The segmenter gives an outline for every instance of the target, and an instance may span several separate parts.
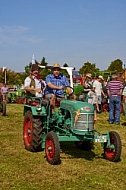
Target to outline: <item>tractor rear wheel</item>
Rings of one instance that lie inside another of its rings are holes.
[[[39,117],[32,116],[32,115],[31,111],[27,111],[25,116],[24,119],[23,133],[23,137],[24,141],[25,149],[32,152],[37,152],[43,149],[41,147],[42,139],[42,128],[43,130],[41,118]]]
[[[122,147],[122,145],[120,137],[118,133],[114,131],[112,131],[109,133],[110,137],[110,145],[112,145],[115,147],[113,148],[107,148],[107,143],[104,143],[104,155],[105,159],[109,160],[110,161],[116,162],[120,160],[121,153]]]
[[[4,100],[2,103],[2,115],[5,116],[6,116],[6,102]]]
[[[46,158],[49,163],[53,165],[55,165],[59,163],[60,159],[60,146],[58,138],[56,134],[57,133],[55,133],[52,131],[48,133],[47,132],[45,144],[45,148]]]

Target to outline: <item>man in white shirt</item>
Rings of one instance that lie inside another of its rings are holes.
[[[98,100],[99,110],[101,111],[102,108],[101,108],[102,94],[105,98],[105,95],[102,88],[102,84],[103,80],[104,80],[102,76],[99,76],[93,83],[93,88],[94,86],[95,90]]]
[[[27,95],[31,96],[42,97],[44,92],[43,91],[46,86],[45,80],[44,82],[39,75],[39,68],[37,64],[33,64],[31,70],[30,76],[27,77],[24,82],[24,89],[27,93]]]

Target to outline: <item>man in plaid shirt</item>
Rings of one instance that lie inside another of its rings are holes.
[[[46,78],[46,84],[47,84],[45,92],[45,97],[48,99],[50,99],[50,104],[52,108],[52,112],[54,110],[55,106],[55,101],[57,100],[59,103],[64,97],[64,87],[67,87],[69,95],[70,94],[72,94],[72,89],[70,88],[70,84],[68,80],[65,75],[61,74],[60,73],[60,69],[61,71],[60,65],[57,63],[55,63],[52,68],[53,73],[48,75]]]

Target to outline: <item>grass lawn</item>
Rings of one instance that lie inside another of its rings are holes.
[[[126,118],[121,114],[121,125],[108,124],[108,113],[106,112],[102,113],[98,115],[98,120],[96,124],[95,128],[101,132],[114,131],[118,132],[121,138],[122,142],[122,153],[120,162],[110,162],[106,160],[102,157],[103,150],[100,143],[95,143],[94,149],[91,151],[84,151],[80,150],[75,147],[74,143],[61,143],[61,163],[55,166],[51,165],[46,161],[45,156],[45,152],[33,153],[26,151],[24,148],[22,131],[23,127],[23,105],[15,104],[7,104],[7,116],[0,116],[0,190],[7,190],[5,189],[14,190],[94,190],[92,189],[101,190],[122,190],[126,189]]]

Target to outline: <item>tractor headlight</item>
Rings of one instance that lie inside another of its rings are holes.
[[[36,107],[36,111],[41,112],[42,108],[40,104],[39,103]]]

